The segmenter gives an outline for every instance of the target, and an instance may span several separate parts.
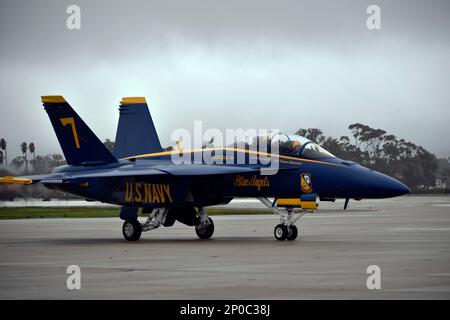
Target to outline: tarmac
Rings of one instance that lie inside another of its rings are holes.
[[[177,223],[171,228],[160,228],[143,234],[140,242],[126,242],[121,235],[122,223],[119,218],[0,220],[0,299],[253,299],[450,299],[450,197],[439,196],[404,196],[396,199],[351,202],[348,210],[342,211],[342,202],[321,203],[319,212],[304,215],[297,223],[300,237],[295,241],[276,241],[272,230],[279,220],[276,215],[252,215],[214,216],[215,232],[212,240],[198,240],[193,228]],[[69,290],[65,284],[69,276],[66,272],[69,265],[79,265],[81,273],[81,289]],[[379,266],[380,289],[368,289],[367,282],[372,273],[367,273],[368,266]],[[235,207],[255,207],[256,202],[241,200],[230,204]]]

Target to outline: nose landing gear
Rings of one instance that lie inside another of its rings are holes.
[[[294,219],[293,207],[287,207],[283,209],[278,208],[276,205],[266,198],[258,198],[264,205],[271,209],[273,213],[280,215],[280,224],[276,225],[274,229],[274,235],[277,240],[282,241],[286,240],[291,241],[295,240],[298,236],[298,229],[294,223],[304,215],[308,211],[304,210]]]
[[[275,227],[274,231],[274,235],[276,239],[280,241],[287,240],[292,241],[296,239],[298,235],[298,228],[294,225],[287,226],[283,224],[279,224]]]

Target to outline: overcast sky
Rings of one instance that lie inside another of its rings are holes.
[[[334,1],[260,1],[32,1],[0,0],[0,136],[8,140],[9,160],[20,153],[19,144],[23,141],[36,143],[37,154],[62,153],[40,100],[41,95],[63,95],[101,140],[114,139],[118,120],[118,103],[123,96],[145,96],[163,144],[170,144],[170,133],[177,128],[193,128],[193,120],[203,120],[206,128],[278,128],[291,134],[299,128],[319,127],[329,136],[349,135],[348,125],[357,122],[365,123],[421,145],[440,156],[450,157],[450,1],[380,1],[376,0]],[[366,26],[367,8],[372,3],[381,7],[381,30],[368,30]],[[81,7],[81,30],[70,30],[66,28],[67,8],[71,3]]]

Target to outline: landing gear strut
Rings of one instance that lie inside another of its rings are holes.
[[[142,223],[142,230],[145,231],[149,231],[158,228],[163,224],[165,223],[168,211],[168,209],[166,208],[156,208],[152,210],[152,211],[147,218],[147,219],[143,225]]]
[[[298,217],[294,218],[293,207],[286,207],[286,209],[280,209],[276,205],[266,198],[258,198],[264,205],[271,209],[273,213],[280,215],[280,223],[274,229],[274,235],[277,240],[282,241],[287,240],[292,241],[296,239],[298,235],[298,229],[294,223],[304,215],[307,211],[302,211]]]
[[[141,224],[137,218],[137,214],[134,219],[129,219],[125,220],[122,228],[122,232],[125,239],[129,241],[136,241],[140,239],[142,232],[152,230],[158,228],[162,224],[164,224],[167,216],[168,208],[156,208],[150,213],[145,223]]]
[[[207,214],[204,208],[200,207],[198,211],[191,207],[184,216],[177,216],[178,213],[173,208],[170,214],[168,208],[158,208],[150,209],[151,211],[147,211],[149,214],[145,222],[141,224],[137,217],[137,208],[123,208],[124,214],[120,217],[126,221],[123,224],[122,231],[124,238],[129,241],[136,241],[140,239],[141,233],[159,228],[162,225],[166,227],[172,226],[176,220],[189,226],[195,226],[195,232],[200,239],[210,239],[214,232],[214,224],[212,219]]]

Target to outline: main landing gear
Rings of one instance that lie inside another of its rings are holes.
[[[140,239],[142,232],[144,232],[158,228],[160,225],[165,223],[167,217],[168,209],[166,208],[158,208],[152,210],[145,222],[145,223],[141,224],[137,218],[137,208],[136,213],[135,219],[129,219],[125,220],[123,224],[122,231],[124,238],[129,241],[136,241]]]
[[[281,209],[279,208],[267,198],[259,198],[257,199],[270,209],[271,209],[273,213],[280,215],[280,224],[276,225],[274,229],[274,235],[277,240],[282,241],[286,240],[291,241],[295,240],[298,235],[298,229],[295,225],[295,222],[303,216],[306,212],[305,210],[300,213],[300,215],[294,218],[293,207],[286,207],[286,209]]]
[[[142,228],[141,225],[138,220],[126,220],[123,224],[122,231],[124,238],[129,241],[135,241],[139,240],[140,237],[142,232]]]
[[[207,214],[204,208],[200,207],[197,212],[194,208],[190,207],[190,208],[173,209],[171,210],[167,208],[154,208],[149,214],[145,222],[141,224],[137,218],[137,210],[132,210],[133,214],[122,218],[125,219],[123,224],[122,231],[124,238],[129,241],[136,241],[140,239],[142,232],[144,232],[159,228],[162,225],[166,227],[172,226],[176,220],[189,226],[194,226],[197,236],[201,239],[210,239],[214,232],[214,224],[212,219]]]
[[[208,217],[206,212],[202,206],[198,211],[199,219],[199,223],[195,226],[195,230],[197,235],[200,239],[210,239],[212,236],[214,232],[214,225],[213,220],[209,217]]]

